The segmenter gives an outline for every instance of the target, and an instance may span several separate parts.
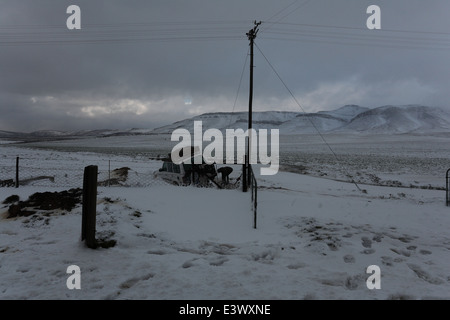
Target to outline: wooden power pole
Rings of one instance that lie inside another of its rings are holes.
[[[247,153],[245,157],[245,162],[243,168],[243,192],[247,192],[251,177],[250,168],[250,160],[252,137],[251,131],[252,127],[252,114],[253,92],[253,80],[254,58],[254,40],[256,37],[259,30],[258,28],[262,21],[258,22],[254,21],[254,28],[247,33],[246,34],[250,42],[250,75],[249,98],[249,104],[248,127],[248,135]]]

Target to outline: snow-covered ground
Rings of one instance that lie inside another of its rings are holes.
[[[313,173],[324,168],[317,155],[327,154],[322,148],[300,137],[284,143],[286,152],[293,156],[298,147],[297,158],[288,164],[299,167],[303,154],[317,159],[319,167],[307,162],[309,175],[281,171],[275,176],[258,177],[258,229],[253,229],[250,195],[239,190],[220,190],[213,188],[179,187],[154,182],[141,187],[99,187],[97,201],[97,237],[117,240],[116,246],[106,249],[89,249],[80,241],[82,208],[78,206],[70,212],[56,211],[46,214],[40,211],[31,216],[6,219],[9,205],[0,205],[0,299],[287,299],[450,299],[450,208],[445,206],[444,190],[380,186],[360,184],[361,192],[351,181],[335,181],[328,175],[321,176]],[[371,149],[374,155],[391,155],[382,168],[393,168],[379,173],[375,165],[372,172],[389,180],[423,178],[423,171],[427,172],[427,182],[437,187],[445,187],[445,171],[434,172],[425,165],[445,167],[448,156],[446,137],[393,137],[391,141],[350,135],[339,141],[329,138],[332,146],[343,153],[353,155],[356,160],[371,158],[363,151]],[[116,144],[106,153],[83,152],[83,143],[88,151],[103,151],[111,140],[81,140],[69,146],[70,142],[60,142],[55,149],[32,149],[1,145],[0,166],[11,166],[11,159],[19,156],[32,163],[58,167],[81,167],[110,158],[133,169],[133,163],[140,163],[136,172],[151,172],[160,166],[160,162],[146,159],[147,166],[142,165],[145,151],[140,137],[115,137]],[[18,195],[22,201],[37,192],[67,190],[67,188],[49,186],[26,186],[18,188],[0,188],[0,202],[12,195]],[[66,271],[71,264],[81,268],[81,290],[69,290],[65,284],[69,276]],[[365,272],[369,265],[378,265],[381,271],[381,289],[369,290],[365,282],[371,275]],[[328,170],[333,173],[342,165],[353,173],[357,172],[349,156],[343,164],[336,164]],[[415,162],[406,170],[394,160],[404,160],[420,158],[422,162]],[[167,141],[153,144],[161,151]],[[113,150],[121,147],[122,142],[125,151],[121,155]]]

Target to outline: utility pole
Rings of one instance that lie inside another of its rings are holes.
[[[250,75],[249,98],[249,105],[248,128],[248,135],[247,154],[245,158],[245,163],[243,167],[243,192],[247,192],[248,188],[248,183],[250,183],[251,176],[250,169],[250,161],[252,137],[252,113],[253,91],[253,80],[254,58],[254,40],[256,37],[259,30],[258,27],[263,22],[257,22],[255,19],[254,23],[255,27],[246,34],[250,42]]]

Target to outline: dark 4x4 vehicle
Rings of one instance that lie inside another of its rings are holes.
[[[162,168],[155,172],[154,176],[172,184],[179,185],[188,185],[192,184],[202,186],[208,186],[211,182],[217,185],[215,181],[217,174],[216,168],[214,164],[207,164],[204,160],[201,154],[192,152],[193,156],[186,157],[180,165],[173,162],[170,156],[168,158],[162,159],[163,163]],[[196,164],[195,161],[200,162],[198,157],[201,157],[201,164]],[[182,152],[180,152],[180,153],[182,157]]]

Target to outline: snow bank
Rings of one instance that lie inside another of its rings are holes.
[[[357,191],[355,185],[288,173],[281,173],[271,179],[260,179],[258,229],[253,229],[249,195],[236,190],[223,190],[168,186],[155,186],[148,188],[99,188],[97,211],[97,235],[117,240],[114,248],[90,250],[80,241],[81,207],[70,213],[57,212],[47,217],[41,216],[0,220],[0,299],[347,299],[450,298],[450,273],[447,268],[450,257],[450,235],[446,226],[450,223],[450,215],[443,203],[442,192],[375,187],[367,187],[367,194]],[[81,268],[81,290],[68,290],[66,268],[73,263]],[[374,264],[381,267],[381,290],[368,290],[366,268]],[[0,189],[0,200],[14,192],[24,199],[38,190],[34,187],[17,189]]]

